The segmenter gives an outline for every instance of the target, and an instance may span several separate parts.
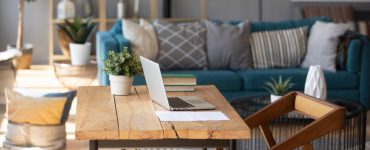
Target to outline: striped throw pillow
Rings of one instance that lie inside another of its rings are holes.
[[[301,63],[304,58],[306,52],[307,46],[307,37],[308,27],[303,27],[297,28],[292,29],[271,31],[257,32],[253,33],[250,39],[252,55],[253,59],[253,67],[258,69],[273,68],[294,67],[298,67]]]

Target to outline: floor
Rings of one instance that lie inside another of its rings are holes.
[[[69,84],[76,83],[83,85],[97,85],[97,80],[92,78],[93,76],[84,77],[78,76],[80,77],[63,76],[59,76],[59,81],[55,75],[53,68],[45,66],[32,67],[34,68],[31,70],[21,70],[17,72],[16,83],[16,87],[21,88],[26,88],[36,92],[41,91],[60,92],[64,91],[68,91],[68,88],[65,88],[65,85]],[[88,141],[83,141],[75,140],[74,135],[75,126],[74,122],[75,118],[77,101],[75,99],[71,109],[69,118],[66,124],[67,136],[67,145],[66,149],[79,150],[84,150],[88,149]],[[0,150],[2,144],[4,140],[4,134],[6,131],[6,124],[7,122],[4,116],[5,112],[5,107],[4,102],[0,102],[0,117],[1,115],[0,122]],[[370,141],[370,111],[368,111],[367,120],[367,140]],[[60,81],[65,81],[63,86]],[[367,149],[370,149],[370,143]]]

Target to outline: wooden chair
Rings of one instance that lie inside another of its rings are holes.
[[[259,127],[270,150],[287,150],[297,148],[303,146],[303,150],[313,150],[312,141],[316,139],[334,130],[338,129],[342,129],[344,125],[344,117],[345,109],[341,107],[331,104],[307,95],[297,92],[291,92],[280,99],[257,112],[248,118],[244,120],[251,130],[256,127]],[[270,121],[291,112],[291,111],[295,111],[315,120],[309,124],[290,137],[284,140],[278,144],[275,141],[271,131],[269,128]]]

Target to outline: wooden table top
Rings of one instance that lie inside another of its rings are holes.
[[[146,86],[137,86],[133,87],[129,96],[112,96],[110,93],[110,87],[104,86],[90,86],[88,87],[80,87],[77,94],[78,98],[76,120],[76,128],[75,135],[77,140],[105,140],[103,139],[115,140],[119,139],[124,140],[164,139],[246,139],[250,138],[250,130],[244,122],[215,86],[197,86],[195,92],[167,92],[168,97],[181,96],[197,96],[216,106],[216,111],[221,111],[231,120],[223,121],[207,121],[185,122],[161,122],[154,112],[157,110],[167,110],[150,100]]]

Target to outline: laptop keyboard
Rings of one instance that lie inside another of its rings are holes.
[[[187,108],[196,107],[192,105],[181,99],[177,97],[171,97],[173,98],[168,98],[170,107],[175,108]]]

